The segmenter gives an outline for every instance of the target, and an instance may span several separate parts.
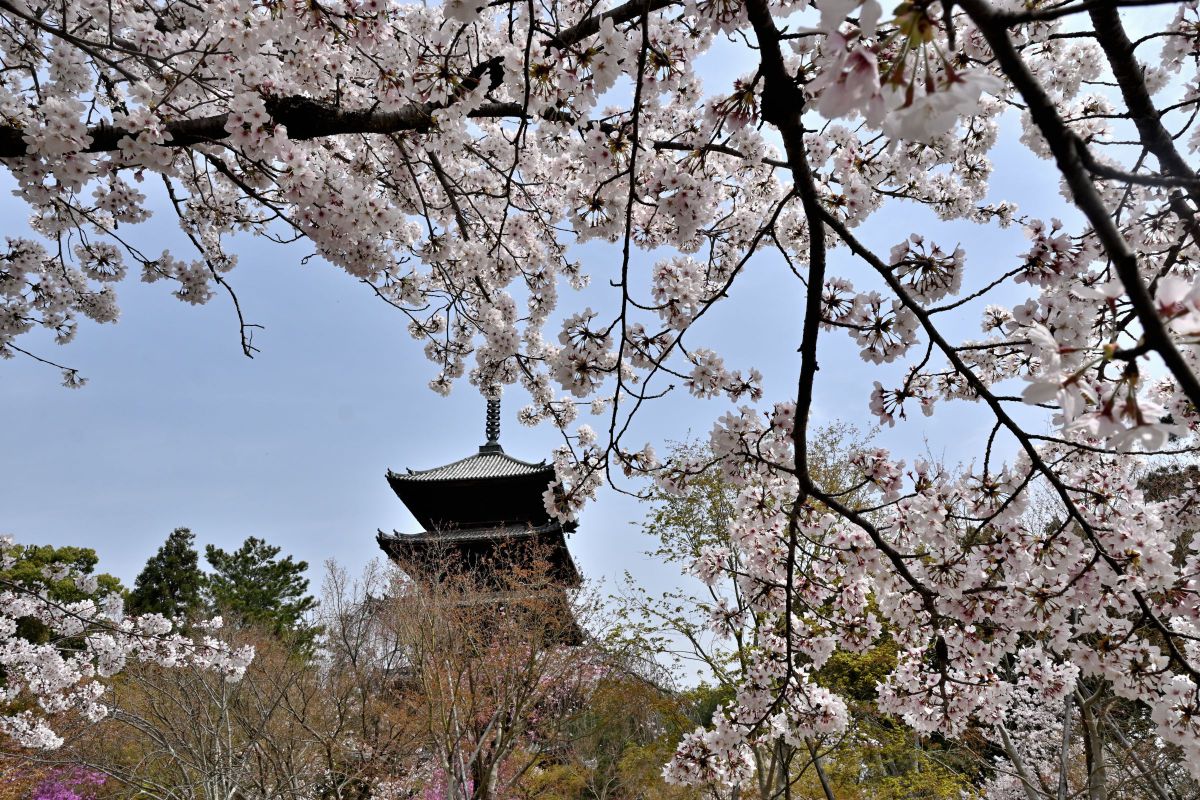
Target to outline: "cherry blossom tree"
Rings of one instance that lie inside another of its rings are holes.
[[[656,595],[627,578],[618,606],[621,633],[672,666],[677,675],[687,665],[719,696],[731,696],[749,676],[763,642],[776,635],[777,616],[755,614],[753,598],[744,595],[745,584],[736,577],[745,572],[741,551],[731,546],[730,526],[740,516],[736,506],[739,490],[728,484],[715,463],[706,474],[692,475],[684,492],[653,491],[644,529],[658,545],[651,555],[701,578],[694,591],[678,590]],[[862,796],[882,799],[894,797],[959,798],[973,789],[971,768],[979,763],[968,748],[944,739],[935,743],[876,711],[873,703],[876,679],[894,667],[894,648],[885,632],[864,653],[833,652],[833,641],[813,639],[823,663],[812,678],[847,701],[848,726],[823,737],[808,737],[800,748],[777,733],[754,736],[745,751],[749,766],[738,788],[739,796],[763,799]],[[809,469],[830,489],[865,502],[866,487],[854,487],[853,455],[870,447],[870,439],[843,422],[813,429],[813,456]],[[712,462],[711,453],[691,443],[672,445],[667,457]]]
[[[0,579],[0,666],[4,669],[0,688],[0,733],[6,744],[47,751],[61,746],[64,738],[55,730],[55,721],[95,723],[109,714],[105,682],[130,664],[151,663],[172,668],[193,668],[227,681],[237,681],[253,657],[252,647],[230,647],[213,635],[221,623],[220,618],[201,622],[196,634],[188,637],[175,631],[173,621],[157,614],[127,618],[120,593],[99,591],[98,578],[68,564],[45,568],[42,577]],[[9,572],[15,562],[16,547],[9,538],[0,538],[0,569]],[[84,599],[73,601],[61,600],[63,581],[73,581]],[[36,638],[23,635],[22,624],[39,632]]]
[[[716,729],[688,740],[671,768],[677,780],[737,779],[747,743],[767,732],[798,744],[846,725],[845,702],[810,679],[830,649],[867,649],[886,623],[901,650],[878,704],[920,732],[954,736],[971,724],[1000,731],[1020,703],[1058,710],[1084,679],[1146,709],[1158,739],[1200,770],[1200,553],[1190,534],[1198,494],[1193,481],[1169,499],[1149,500],[1138,481],[1165,453],[1194,454],[1200,395],[1196,146],[1200,20],[1194,3],[1099,0],[901,2],[729,0],[407,4],[385,0],[230,0],[201,4],[177,0],[0,0],[0,156],[32,214],[33,236],[9,238],[0,263],[0,353],[54,360],[25,344],[38,328],[66,343],[82,319],[116,320],[116,285],[130,272],[170,284],[181,301],[200,304],[222,293],[238,308],[228,238],[244,231],[284,241],[301,238],[403,315],[433,364],[431,386],[444,393],[462,378],[486,391],[518,383],[533,397],[521,418],[559,426],[565,437],[548,503],[558,515],[574,515],[601,484],[646,474],[677,490],[708,465],[658,459],[630,433],[639,410],[674,391],[736,404],[711,430],[712,456],[739,493],[730,539],[745,569],[735,577],[771,631]],[[860,401],[888,426],[962,402],[990,434],[973,464],[955,472],[878,448],[853,459],[867,503],[827,488],[810,470],[810,423],[823,355],[844,331],[876,377]],[[770,257],[788,264],[795,282],[778,286],[802,308],[794,393],[766,399],[754,364],[730,364],[699,322],[742,281],[750,264]],[[1032,218],[988,191],[1001,127],[1013,124],[1024,147],[1060,177],[1064,220]],[[922,206],[946,221],[1024,228],[1029,249],[1010,258],[942,239],[940,228],[904,231],[904,210]],[[608,306],[559,303],[559,290],[586,284],[591,274],[572,249],[588,239],[613,243]],[[134,235],[158,204],[176,216],[193,252],[144,253]],[[738,52],[746,72],[704,89],[695,66],[716,45]],[[1023,517],[1034,490],[1054,497],[1057,525],[1035,530]],[[877,250],[863,232],[888,209],[894,247]],[[951,321],[979,319],[984,336],[962,340]],[[252,355],[254,326],[242,316],[241,348]],[[576,422],[581,408],[598,414],[602,433]]]

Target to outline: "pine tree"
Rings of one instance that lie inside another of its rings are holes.
[[[199,556],[194,546],[194,536],[188,528],[176,528],[170,535],[154,556],[150,558],[137,578],[127,606],[133,614],[159,613],[165,616],[186,618],[201,610],[203,603],[203,591],[206,579],[199,566]]]
[[[296,637],[302,641],[310,641],[315,632],[305,623],[305,615],[316,606],[316,600],[307,593],[309,581],[303,576],[309,565],[304,561],[294,562],[291,556],[279,558],[280,549],[254,537],[249,537],[238,550],[231,553],[212,545],[206,546],[205,555],[213,570],[209,577],[207,589],[210,602],[218,613],[227,614],[242,622],[263,625],[278,635]]]

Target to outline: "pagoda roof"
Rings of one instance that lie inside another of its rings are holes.
[[[395,532],[390,534],[380,531],[377,538],[381,541],[396,541],[414,545],[437,544],[483,540],[504,540],[509,541],[520,538],[529,538],[571,530],[570,526],[564,526],[556,522],[538,526],[522,525],[509,525],[481,528],[456,529],[433,531],[426,531],[410,534]]]
[[[388,470],[389,481],[410,482],[464,481],[527,476],[545,473],[552,477],[554,466],[544,461],[537,463],[524,461],[510,456],[497,446],[483,446],[478,453],[445,465],[424,470],[407,469],[403,474]]]
[[[469,528],[454,528],[408,534],[378,531],[377,540],[381,548],[389,557],[416,567],[426,564],[440,563],[453,553],[482,555],[501,552],[498,548],[523,542],[539,546],[543,544],[549,548],[546,555],[553,564],[559,579],[568,585],[579,586],[581,576],[566,545],[564,535],[575,530],[575,524],[552,521],[543,525],[515,524]]]

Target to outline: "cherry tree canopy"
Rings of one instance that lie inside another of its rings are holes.
[[[104,680],[123,670],[129,662],[142,662],[173,668],[188,666],[215,672],[232,681],[239,680],[254,655],[252,647],[233,648],[211,634],[223,624],[220,618],[200,622],[192,635],[180,634],[173,621],[158,614],[127,618],[119,593],[100,590],[96,577],[69,565],[47,566],[36,580],[14,580],[10,574],[19,552],[9,537],[0,537],[0,568],[7,574],[0,582],[0,665],[3,669],[3,685],[0,689],[0,734],[20,747],[54,749],[64,742],[51,724],[64,717],[75,722],[94,722],[109,713]],[[91,597],[66,603],[55,593],[55,584],[67,581]],[[19,628],[33,622],[41,632],[34,637]]]
[[[62,0],[0,0],[0,155],[32,211],[36,239],[9,238],[0,265],[0,354],[27,353],[22,337],[40,327],[70,341],[80,316],[103,322],[117,318],[115,286],[131,268],[192,304],[232,292],[227,237],[240,232],[309,240],[319,253],[404,313],[432,363],[432,388],[522,384],[534,398],[521,417],[561,427],[560,491],[546,494],[556,514],[574,514],[604,480],[640,472],[679,489],[706,464],[658,462],[651,448],[625,442],[632,415],[677,382],[696,395],[749,403],[716,422],[711,449],[741,493],[733,540],[749,610],[776,619],[776,634],[714,730],[687,739],[671,770],[679,781],[739,779],[747,737],[778,735],[795,742],[846,725],[844,703],[808,678],[834,648],[866,648],[887,630],[902,649],[879,703],[920,731],[954,735],[970,724],[1000,728],[1061,705],[1080,676],[1107,681],[1118,695],[1147,705],[1162,741],[1181,747],[1200,771],[1200,545],[1191,537],[1198,489],[1189,481],[1169,496],[1149,499],[1138,484],[1158,452],[1193,453],[1199,417],[1200,286],[1197,282],[1200,18],[1193,4],[1074,0],[904,2],[892,10],[873,0],[637,0],[621,3],[450,0],[439,7],[375,0]],[[855,457],[867,503],[828,492],[808,472],[808,434],[822,337],[850,335],[880,379],[861,399],[885,423],[953,401],[971,403],[992,436],[972,468],[955,473],[879,450]],[[765,400],[754,365],[726,366],[718,344],[690,331],[766,250],[788,261],[803,322],[794,395]],[[877,253],[854,234],[869,217],[906,202],[925,205],[943,219],[1026,228],[1030,249],[1010,264],[968,270],[972,246],[934,241],[935,231],[898,230],[891,250]],[[1023,126],[1022,143],[1057,170],[1080,224],[1023,217],[1011,203],[986,201],[993,149],[1004,115]],[[621,252],[610,308],[559,307],[559,290],[589,280],[570,247],[592,238],[615,243]],[[194,251],[156,254],[139,251],[128,231],[150,216],[149,187],[167,199]],[[748,73],[702,90],[694,64],[716,41],[743,49]],[[945,323],[969,314],[982,322],[982,338],[955,341]],[[1035,490],[1053,498],[1051,522],[1032,526],[1027,511]],[[695,564],[700,577],[717,575],[731,560],[714,551]],[[635,249],[662,255],[647,278],[631,271]],[[574,424],[589,402],[605,433]],[[1027,427],[1035,404],[1054,428]],[[1135,38],[1130,21],[1162,23]],[[252,327],[244,323],[242,347],[253,353]]]

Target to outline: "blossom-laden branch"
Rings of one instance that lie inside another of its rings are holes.
[[[875,0],[818,0],[811,9],[773,0],[491,3],[457,0],[433,6],[366,0],[295,5],[226,0],[201,7],[167,2],[1,2],[0,154],[33,216],[31,236],[10,239],[0,254],[0,356],[34,351],[18,339],[40,329],[67,343],[81,319],[116,320],[115,288],[133,266],[145,281],[168,280],[184,302],[201,303],[230,285],[237,260],[224,241],[241,231],[312,246],[399,311],[434,366],[431,387],[442,393],[464,378],[486,392],[518,384],[531,398],[520,419],[561,429],[557,484],[544,494],[551,514],[575,515],[604,481],[628,491],[626,478],[651,476],[665,492],[679,490],[711,464],[659,460],[650,444],[630,440],[642,408],[681,393],[734,404],[709,436],[716,467],[739,493],[728,558],[698,559],[699,578],[736,562],[741,593],[765,634],[734,701],[683,746],[670,772],[679,781],[744,779],[746,742],[777,738],[798,752],[846,725],[845,703],[813,677],[836,649],[866,649],[886,636],[900,649],[897,666],[881,684],[878,706],[923,733],[956,736],[973,727],[1014,738],[1010,758],[1029,761],[1020,739],[1022,719],[1059,718],[1079,683],[1099,684],[1145,711],[1161,743],[1200,765],[1200,554],[1190,528],[1200,494],[1187,479],[1161,497],[1140,488],[1158,453],[1195,454],[1200,423],[1200,302],[1196,167],[1200,17],[1189,3],[1164,10],[1154,32],[1132,41],[1120,3],[1034,3],[1010,14],[982,0],[904,3],[891,11]],[[810,473],[810,419],[834,384],[818,369],[844,333],[869,369],[858,406],[890,427],[959,403],[977,409],[980,453],[956,471],[880,449],[855,453],[849,495]],[[763,402],[764,378],[752,364],[732,364],[707,326],[758,263],[781,262],[779,291],[804,312],[795,342],[781,332],[760,342],[797,354],[795,396]],[[989,183],[1005,125],[1060,178],[1080,221],[1024,216]],[[159,174],[194,255],[143,253],[134,236],[153,206],[138,182]],[[696,71],[718,38],[738,53],[738,73],[701,83]],[[1030,241],[1013,252],[962,238],[962,230],[1019,225]],[[619,270],[579,263],[574,247],[590,240],[622,244]],[[559,297],[596,276],[608,280],[591,309]],[[952,236],[939,226],[894,232],[905,219],[956,221]],[[894,246],[878,253],[867,244],[884,218]],[[584,410],[605,418],[604,435],[577,421]],[[976,317],[984,335],[962,340],[960,321]]]
[[[121,597],[114,593],[75,602],[58,602],[49,590],[51,582],[72,581],[82,593],[97,594],[96,578],[66,567],[43,576],[45,582],[0,581],[0,664],[4,671],[3,700],[6,706],[0,713],[0,733],[24,748],[55,749],[63,743],[53,724],[56,718],[71,715],[93,722],[107,715],[105,680],[119,673],[131,660],[171,667],[184,665],[213,671],[234,682],[242,675],[253,657],[253,647],[232,648],[210,634],[222,624],[219,618],[198,624],[196,635],[184,635],[174,630],[174,622],[156,614],[126,618]],[[7,572],[13,567],[15,546],[9,537],[0,538],[0,567]],[[19,622],[40,624],[46,635],[28,639],[19,632]]]

